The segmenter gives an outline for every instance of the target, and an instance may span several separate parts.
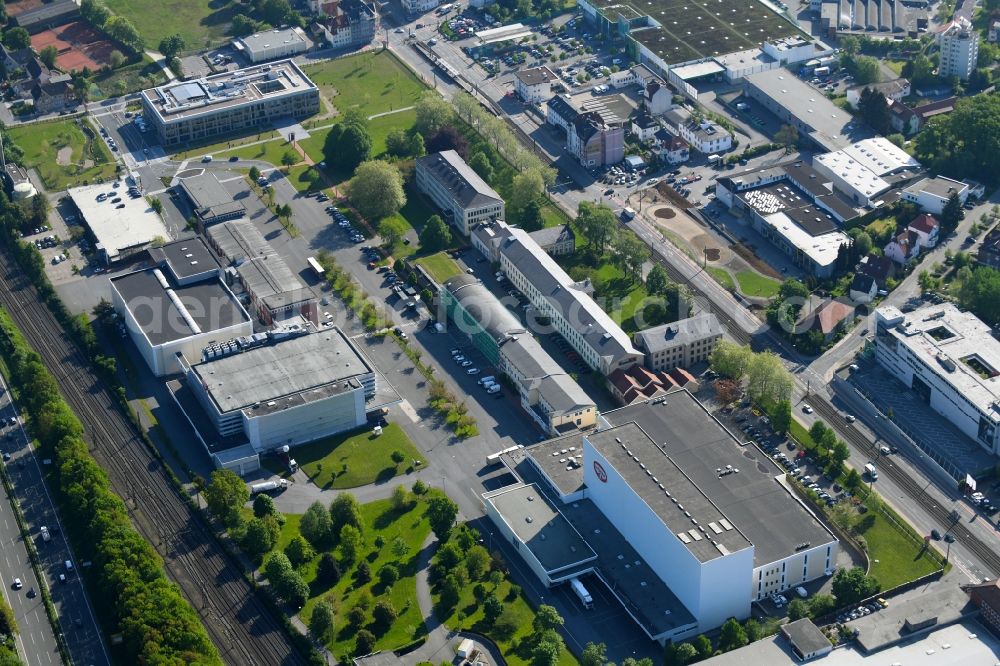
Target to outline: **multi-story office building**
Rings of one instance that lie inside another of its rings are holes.
[[[951,303],[923,307],[907,314],[892,306],[877,308],[876,357],[880,364],[923,399],[926,403],[990,453],[1000,454],[1000,388],[996,383],[1000,373],[1000,343],[994,338],[990,327],[970,313],[961,311]]]
[[[320,111],[319,89],[292,60],[285,60],[184,82],[174,82],[142,91],[141,98],[144,115],[160,142],[166,146],[190,142],[199,142],[242,131],[248,131],[268,125],[277,118],[305,118]]]
[[[979,46],[979,34],[965,17],[960,17],[940,31],[938,40],[940,48],[939,76],[946,78],[957,76],[962,80],[967,80],[977,66]]]
[[[425,194],[443,211],[445,219],[465,236],[469,236],[472,227],[482,222],[503,218],[505,213],[504,201],[453,149],[421,157],[416,161],[415,180],[419,190]]]
[[[679,321],[639,331],[634,335],[637,347],[645,353],[645,366],[654,371],[669,371],[679,367],[687,368],[699,362],[707,360],[722,336],[722,328],[716,316],[711,313],[702,313]]]

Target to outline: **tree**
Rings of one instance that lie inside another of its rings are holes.
[[[447,497],[442,495],[438,495],[430,499],[426,512],[427,517],[431,527],[435,535],[439,541],[444,542],[448,540],[459,509],[458,505]]]
[[[253,558],[259,557],[273,549],[277,541],[280,530],[280,527],[273,516],[266,516],[262,518],[252,518],[247,522],[241,543],[242,548]]]
[[[447,225],[440,216],[435,214],[430,217],[421,231],[419,236],[421,248],[428,252],[435,252],[443,249],[449,246],[452,241],[452,237],[451,232]]]
[[[468,163],[471,168],[485,181],[489,183],[493,180],[494,174],[494,169],[488,157],[481,151],[477,151],[472,156]]]
[[[339,535],[339,546],[342,560],[346,563],[353,563],[357,558],[363,544],[362,536],[360,530],[352,525],[346,524],[341,529]]]
[[[390,599],[380,599],[373,609],[373,619],[378,626],[384,629],[388,629],[396,619],[398,614]]]
[[[854,236],[853,249],[856,257],[860,258],[869,254],[873,247],[873,241],[869,233],[861,231]]]
[[[445,125],[432,135],[428,135],[424,142],[425,148],[428,153],[435,153],[453,150],[464,160],[468,152],[468,142],[460,132],[450,125]]]
[[[395,214],[406,204],[406,197],[403,187],[403,181],[399,171],[395,166],[380,160],[371,160],[363,163],[356,169],[347,189],[352,201],[362,215],[371,221],[377,221]]]
[[[236,14],[231,21],[230,33],[235,37],[241,37],[250,35],[259,32],[263,26],[262,23],[242,14]]]
[[[827,426],[821,421],[817,420],[810,426],[809,433],[812,440],[817,444],[821,442],[827,430]]]
[[[751,399],[760,404],[769,405],[779,401],[789,400],[794,380],[782,363],[780,358],[772,352],[766,351],[752,356],[750,364],[747,370],[747,392]]]
[[[342,492],[330,503],[329,512],[331,521],[331,528],[334,533],[339,533],[344,525],[351,525],[359,529],[361,528],[361,519],[360,506],[357,500],[351,492]]]
[[[529,232],[537,231],[545,227],[545,222],[542,213],[542,206],[539,198],[527,203],[525,207],[521,212],[519,220],[521,228]]]
[[[293,166],[299,161],[299,157],[297,153],[292,150],[286,150],[281,157],[281,161],[282,165],[286,167],[286,174],[287,172],[287,167]]]
[[[54,68],[56,59],[58,55],[58,49],[52,45],[48,45],[39,52],[39,59],[50,69]]]
[[[703,634],[699,634],[692,642],[697,654],[699,660],[704,660],[711,656],[712,656],[713,650],[712,644],[709,638]]]
[[[533,631],[537,634],[539,634],[546,630],[555,629],[563,625],[564,621],[557,611],[552,605],[541,604],[536,611],[535,617],[532,622]]]
[[[749,642],[745,631],[741,624],[734,618],[729,618],[721,627],[719,642],[719,647],[723,652],[727,652],[743,646]]]
[[[837,607],[837,603],[834,597],[828,594],[815,594],[808,602],[810,617],[814,619],[820,618],[834,611]]]
[[[163,209],[163,204],[161,200],[154,196],[151,196],[147,199],[150,205],[150,206],[155,213],[162,215]]]
[[[665,651],[665,666],[685,666],[697,659],[698,655],[697,649],[690,643],[684,642],[679,644],[675,643],[668,644]]]
[[[519,216],[525,211],[529,203],[537,200],[543,195],[545,187],[544,179],[536,168],[514,175],[511,185],[511,192],[507,199],[507,210]]]
[[[321,585],[325,587],[329,587],[336,584],[340,580],[341,574],[339,565],[332,553],[326,552],[321,557],[317,566],[316,581]]]
[[[205,497],[209,510],[225,525],[231,528],[239,525],[242,519],[240,513],[243,506],[249,499],[250,492],[245,482],[236,474],[229,470],[215,470],[211,476],[211,482],[205,490]]]
[[[355,169],[370,157],[372,145],[372,140],[367,127],[367,121],[361,116],[354,114],[346,114],[344,120],[333,127],[325,140],[323,152],[325,160],[329,163],[349,172]]]
[[[547,630],[536,641],[532,653],[532,666],[556,666],[563,646],[561,637],[553,630]]]
[[[716,346],[709,359],[711,369],[723,376],[730,378],[738,382],[745,376],[749,369],[753,357],[753,353],[748,346],[740,345],[722,339]]]
[[[485,598],[483,602],[483,620],[487,627],[492,626],[500,616],[504,609],[503,603],[497,598],[495,594],[491,592]]]
[[[260,177],[261,173],[258,167],[252,166],[249,171],[249,177],[252,181],[256,182]]]
[[[657,263],[651,269],[647,275],[646,280],[646,288],[649,295],[663,295],[668,287],[671,283],[665,270],[661,265]]]
[[[872,129],[881,134],[886,134],[890,131],[891,112],[885,96],[881,92],[865,87],[860,95],[858,103],[858,114]]]
[[[844,486],[849,489],[854,490],[860,487],[862,480],[860,475],[856,469],[851,468],[847,473],[844,479]]]
[[[850,450],[847,444],[841,440],[838,440],[832,449],[832,458],[839,464],[841,464],[848,460],[850,456]]]
[[[832,591],[838,606],[850,605],[873,595],[880,590],[880,583],[873,577],[866,575],[865,570],[859,567],[848,569],[839,569],[834,576],[832,583]]]
[[[139,52],[143,50],[144,46],[144,41],[140,34],[131,21],[121,16],[114,15],[110,15],[105,22],[103,28],[106,33],[114,40],[124,45],[135,52]]]
[[[292,9],[288,0],[264,0],[259,3],[258,10],[265,21],[271,25],[278,26],[285,24],[294,24],[301,23],[301,17]]]
[[[109,55],[109,62],[112,69],[117,69],[124,65],[126,61],[125,56],[118,50],[116,49],[111,51]]]
[[[408,154],[413,157],[420,157],[426,154],[425,140],[422,134],[419,132],[414,131],[409,135]]]
[[[627,276],[635,282],[641,282],[642,266],[650,257],[649,247],[645,243],[632,233],[620,233],[614,241],[612,248],[617,262],[622,268]]]
[[[168,63],[174,59],[186,46],[184,41],[180,34],[175,34],[164,38],[160,41],[158,49]]]
[[[581,655],[580,662],[581,666],[608,666],[606,650],[606,645],[602,643],[598,643],[588,642],[585,647]]]
[[[380,222],[377,229],[385,247],[391,250],[402,240],[409,228],[403,220],[392,218],[387,218]]]
[[[844,54],[850,57],[856,56],[860,51],[860,40],[854,35],[841,36],[839,40],[841,49]]]
[[[315,555],[315,552],[311,544],[304,538],[300,536],[295,536],[286,546],[284,551],[289,560],[292,564],[296,568],[312,560]]]
[[[797,129],[793,126],[785,124],[775,134],[774,141],[785,148],[785,153],[791,152],[797,146],[799,139],[799,135]]]
[[[763,637],[764,632],[760,622],[751,617],[746,620],[744,624],[744,628],[749,643],[755,642]]]
[[[1000,95],[978,95],[959,99],[952,114],[936,116],[929,121],[916,137],[916,157],[936,172],[947,172],[953,177],[977,177],[983,173],[993,173],[1000,169]]]
[[[608,246],[617,234],[618,224],[612,211],[607,206],[581,202],[578,207],[578,214],[577,223],[582,234],[597,256],[603,255]]]
[[[788,610],[788,619],[793,621],[807,617],[809,617],[809,609],[807,603],[801,599],[794,599],[789,603]]]
[[[254,498],[253,505],[253,510],[255,517],[262,518],[267,515],[274,515],[276,511],[273,499],[265,493],[260,493]]]
[[[436,134],[441,128],[449,124],[452,120],[454,113],[452,106],[436,92],[426,91],[413,107],[416,115],[415,127],[418,132],[426,137]]]
[[[299,529],[301,535],[312,544],[318,548],[328,544],[333,534],[332,522],[328,513],[322,503],[317,500],[310,505],[300,520]]]
[[[395,157],[418,157],[424,154],[424,141],[419,132],[408,132],[402,129],[395,129],[390,132],[386,139],[386,152]]]
[[[454,574],[449,574],[444,578],[439,587],[439,598],[438,605],[443,610],[449,611],[454,608],[460,600],[462,587]]]
[[[356,633],[355,654],[357,656],[364,656],[371,653],[376,643],[376,637],[369,631],[365,629],[361,629]]]
[[[775,432],[779,434],[787,433],[790,429],[792,420],[791,413],[791,404],[790,400],[779,400],[770,414],[771,425]]]
[[[958,296],[959,304],[970,310],[981,319],[990,324],[994,325],[1000,322],[1000,272],[992,268],[983,266],[972,270],[971,277],[962,282]]]
[[[475,545],[467,550],[465,558],[465,564],[470,580],[475,581],[482,580],[489,571],[491,560],[490,554],[483,546]]]
[[[19,27],[14,27],[4,32],[2,40],[4,45],[11,50],[18,50],[30,47],[30,35],[26,29]]]
[[[869,56],[857,56],[850,59],[848,67],[855,78],[856,85],[861,85],[878,82],[879,78],[879,64],[876,58]]]
[[[941,215],[941,229],[944,234],[952,233],[957,227],[963,216],[962,205],[957,192],[953,191],[950,196],[943,209]]]
[[[334,627],[334,612],[332,607],[328,601],[322,598],[313,608],[309,622],[309,629],[315,639],[321,643],[326,643],[332,638]]]

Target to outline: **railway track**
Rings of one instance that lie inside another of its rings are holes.
[[[888,477],[936,520],[943,526],[950,525],[948,530],[996,576],[1000,572],[1000,555],[966,528],[962,523],[953,521],[949,510],[942,506],[923,489],[923,487],[897,466],[879,467],[880,474]],[[875,445],[852,425],[843,423],[843,418],[839,413],[827,400],[815,394],[808,396],[809,404],[854,447],[875,459],[878,455]]]
[[[227,665],[261,666],[306,664],[304,659],[276,619],[246,581],[240,568],[226,555],[201,517],[193,513],[175,490],[160,462],[150,453],[133,424],[119,410],[115,397],[92,372],[89,364],[63,330],[7,252],[0,252],[0,301],[57,380],[65,398],[83,424],[91,453],[109,476],[114,490],[125,502],[135,526],[163,557],[168,575],[178,584],[198,614]]]

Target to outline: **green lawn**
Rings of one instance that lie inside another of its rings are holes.
[[[303,621],[307,621],[317,601],[325,597],[335,609],[335,636],[326,646],[340,659],[354,651],[356,628],[349,626],[345,619],[348,611],[362,598],[369,599],[372,607],[380,598],[389,598],[399,615],[388,631],[374,626],[369,608],[365,625],[377,638],[376,650],[389,650],[406,645],[427,633],[416,598],[415,574],[418,554],[424,541],[430,533],[430,526],[425,516],[426,502],[421,500],[400,512],[393,510],[389,500],[382,500],[360,506],[364,545],[361,551],[373,577],[372,582],[360,583],[356,579],[357,565],[342,568],[342,578],[331,589],[320,589],[315,580],[316,567],[322,552],[298,569],[311,589],[310,598],[299,614]],[[300,515],[286,515],[277,546],[281,550],[298,534]],[[378,571],[389,562],[399,568],[400,578],[387,590],[378,582]],[[406,553],[401,556],[396,555],[391,546],[398,535],[406,545]],[[380,550],[374,543],[379,535],[386,543]]]
[[[461,267],[445,252],[442,251],[417,259],[416,263],[424,267],[439,284],[443,284],[448,279],[462,273]]]
[[[341,113],[356,109],[365,117],[413,105],[427,88],[424,84],[389,51],[364,52],[364,53],[319,64],[304,66],[304,71]]]
[[[146,55],[140,62],[107,72],[99,73],[91,80],[89,95],[91,101],[96,101],[110,97],[123,95],[166,83],[167,79],[162,69]]]
[[[735,284],[732,277],[729,272],[724,269],[718,267],[708,266],[705,270],[722,286],[726,289],[731,292],[735,291]]]
[[[279,167],[282,165],[282,159],[286,152],[292,152],[298,162],[302,159],[293,146],[280,138],[262,143],[236,148],[229,148],[223,144],[198,149],[196,154],[214,154],[208,151],[216,147],[214,158],[222,160],[227,159],[232,156],[237,156],[242,159],[262,160]],[[255,141],[257,135],[253,135]]]
[[[233,154],[250,159],[265,159],[257,156],[267,154],[266,150],[275,150],[271,148],[262,148],[262,146],[268,146],[272,143],[279,146],[284,146],[284,141],[275,141],[251,146],[245,145],[279,137],[277,130],[270,130],[263,132],[259,132],[240,137],[231,138],[210,144],[185,146],[187,147],[171,156],[178,160],[197,158],[206,155],[225,153],[227,157]],[[280,153],[278,153],[278,164],[280,164]],[[242,150],[233,150],[242,146]]]
[[[104,4],[116,14],[130,20],[144,38],[147,48],[156,49],[163,38],[178,33],[183,37],[187,49],[200,49],[211,43],[216,44],[223,41],[233,16],[240,12],[241,4],[233,0],[194,1],[190,0],[105,0]]]
[[[885,517],[876,511],[870,511],[863,515],[859,515],[855,523],[866,542],[871,563],[871,573],[881,584],[883,590],[887,590],[930,573],[938,569],[940,565],[928,556],[922,541],[914,541],[907,537]]]
[[[294,455],[300,467],[314,484],[322,488],[351,488],[369,484],[378,481],[385,481],[403,473],[413,465],[412,460],[424,460],[408,437],[397,424],[391,423],[383,429],[382,435],[377,437],[368,429],[339,435],[295,448]],[[404,461],[398,465],[392,461],[391,454],[397,450],[403,453]]]
[[[746,296],[766,298],[771,298],[777,294],[781,285],[778,281],[761,275],[752,271],[738,271],[736,277],[740,291]]]
[[[82,128],[73,119],[12,127],[8,129],[8,137],[24,151],[24,166],[37,169],[46,188],[51,191],[58,191],[74,186],[115,178],[115,163],[109,150],[90,125],[81,120]],[[66,147],[72,148],[68,164],[60,166],[57,162],[59,150]]]

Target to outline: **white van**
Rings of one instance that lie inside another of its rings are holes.
[[[49,542],[51,538],[49,531],[47,526],[40,526],[40,532],[43,542]]]
[[[487,384],[495,383],[495,376],[491,375],[481,378],[478,383],[485,386]]]
[[[501,389],[501,386],[498,384],[493,384],[488,388],[487,392],[490,394],[494,394],[498,393]]]

